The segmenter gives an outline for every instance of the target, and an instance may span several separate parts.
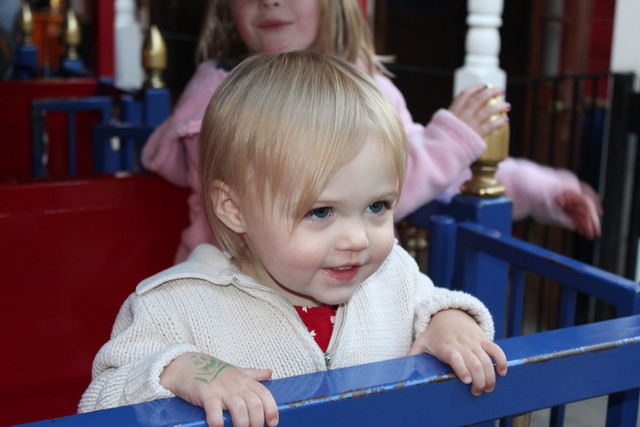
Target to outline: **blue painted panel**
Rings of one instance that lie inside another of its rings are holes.
[[[508,355],[509,371],[506,377],[499,377],[495,392],[479,397],[470,396],[469,387],[458,381],[447,366],[427,355],[416,356],[272,381],[265,383],[279,404],[281,425],[350,425],[408,425],[428,421],[430,425],[463,425],[507,416],[640,386],[640,371],[636,367],[640,354],[640,315],[497,341]],[[64,427],[122,425],[145,427],[165,425],[205,426],[203,411],[175,398],[28,424],[32,426],[56,425]]]
[[[613,304],[618,310],[617,316],[622,316],[640,313],[640,284],[627,279],[515,238],[473,223],[463,223],[458,228],[458,245],[464,245],[467,249],[484,253],[497,258],[524,270],[531,271],[585,293]],[[459,271],[465,274],[479,274],[466,268]]]

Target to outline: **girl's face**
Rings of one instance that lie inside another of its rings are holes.
[[[250,51],[258,53],[269,53],[284,52],[296,50],[307,50],[315,40],[319,25],[319,0],[230,0],[231,13],[239,35]]]
[[[338,304],[347,301],[354,293],[359,285],[379,268],[390,252],[394,243],[393,205],[397,195],[397,177],[388,155],[376,139],[369,138],[356,157],[336,172],[323,189],[318,198],[300,224],[291,230],[292,214],[276,206],[273,212],[266,214],[250,201],[239,203],[245,227],[244,239],[251,251],[254,260],[249,265],[241,266],[242,271],[252,277],[258,282],[280,292],[294,305],[313,306],[321,304]]]

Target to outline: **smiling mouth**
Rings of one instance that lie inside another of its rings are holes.
[[[331,277],[339,282],[350,282],[358,275],[360,267],[359,265],[354,265],[352,266],[346,266],[329,268],[325,268],[324,271]]]
[[[265,29],[274,29],[283,27],[289,25],[289,22],[285,21],[275,20],[271,20],[273,21],[266,21],[260,24],[258,28]]]

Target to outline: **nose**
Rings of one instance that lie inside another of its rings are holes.
[[[350,221],[346,221],[341,228],[339,237],[337,238],[336,248],[341,251],[359,252],[369,247],[369,239],[365,224],[360,220],[354,220]]]

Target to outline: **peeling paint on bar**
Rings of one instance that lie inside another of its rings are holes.
[[[544,363],[551,360],[555,360],[576,355],[588,353],[596,353],[617,348],[622,346],[635,344],[639,341],[640,337],[632,337],[616,341],[575,348],[536,356],[523,359],[513,360],[508,362],[508,366],[516,366],[526,364]]]
[[[382,393],[391,390],[400,390],[412,386],[418,386],[428,384],[439,383],[457,379],[457,377],[453,371],[449,371],[429,378],[422,378],[412,381],[402,381],[395,383],[382,386],[372,387],[345,391],[336,395],[325,395],[303,400],[288,402],[283,405],[292,408],[296,408],[312,404],[326,402],[354,399]]]

